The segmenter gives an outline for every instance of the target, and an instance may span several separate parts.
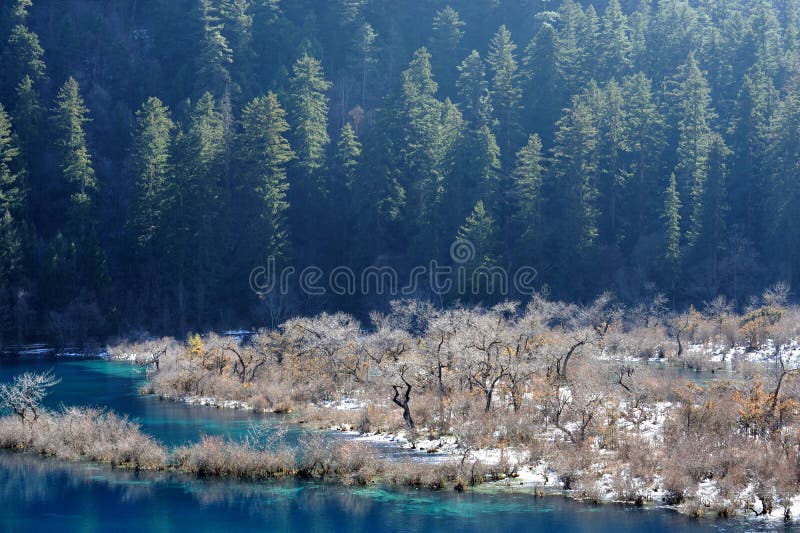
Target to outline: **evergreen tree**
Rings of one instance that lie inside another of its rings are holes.
[[[624,213],[622,209],[625,190],[629,176],[629,169],[626,161],[629,147],[625,133],[625,126],[628,120],[627,112],[621,87],[613,78],[602,91],[592,82],[587,90],[595,108],[594,114],[597,118],[598,138],[599,192],[605,203],[599,231],[606,244],[619,244],[622,240],[622,232]]]
[[[446,175],[445,160],[451,139],[443,137],[442,126],[446,112],[445,105],[434,97],[439,87],[433,78],[428,49],[422,48],[416,52],[408,68],[403,72],[398,122],[401,126],[401,140],[399,153],[402,184],[408,192],[409,212],[414,214],[408,222],[407,230],[421,256],[433,257],[438,244],[442,240],[440,210],[444,192],[444,180]]]
[[[330,87],[330,83],[325,80],[320,62],[308,55],[304,55],[294,65],[290,88],[291,105],[289,114],[292,127],[292,144],[297,155],[297,164],[306,182],[303,186],[312,188],[316,193],[325,194],[327,187],[320,172],[324,166],[327,147],[330,141],[327,129],[328,99],[325,93]]]
[[[564,98],[560,89],[562,78],[559,67],[557,55],[558,51],[557,34],[552,25],[545,23],[525,50],[523,62],[526,87],[524,94],[524,100],[526,104],[526,113],[529,130],[540,132],[543,138],[549,142],[552,138],[554,125],[558,118]]]
[[[475,125],[490,125],[492,112],[491,99],[487,82],[484,62],[477,51],[473,50],[470,54],[458,67],[459,75],[456,85],[467,116]]]
[[[619,0],[610,0],[604,14],[602,21],[599,48],[601,66],[599,70],[601,78],[606,79],[610,77],[625,73],[632,65],[632,47],[627,18],[622,11]]]
[[[580,49],[579,64],[581,70],[588,79],[599,79],[601,74],[600,67],[601,66],[597,59],[601,57],[600,34],[600,20],[595,9],[594,5],[590,4],[585,10],[578,29],[578,41]]]
[[[231,88],[231,79],[229,67],[233,62],[233,53],[227,41],[222,33],[223,25],[219,16],[219,10],[211,0],[198,0],[198,15],[201,32],[201,38],[199,42],[199,50],[196,57],[196,92],[211,91],[216,97],[220,97]]]
[[[761,0],[755,4],[753,14],[748,25],[751,33],[749,37],[752,44],[752,54],[751,64],[757,61],[768,75],[775,76],[780,66],[782,46],[781,39],[781,30],[777,14],[773,5],[765,0]]]
[[[159,255],[167,251],[165,239],[168,231],[165,226],[171,206],[169,202],[169,189],[173,180],[171,160],[172,134],[175,126],[170,117],[169,111],[158,98],[152,97],[146,100],[137,112],[129,163],[134,182],[135,192],[129,226],[134,241],[138,265],[140,293],[138,299],[145,313],[157,312],[157,303],[161,301],[165,280],[164,269],[160,267]]]
[[[33,81],[29,76],[25,76],[16,88],[16,103],[11,111],[17,132],[21,140],[29,162],[34,159],[33,157],[40,145],[44,113],[40,102],[38,93]]]
[[[284,112],[274,92],[253,100],[242,111],[242,131],[239,138],[239,162],[247,177],[245,181],[247,185],[246,198],[254,195],[258,200],[255,212],[245,211],[249,214],[249,219],[257,222],[254,233],[248,233],[248,241],[256,244],[256,254],[252,259],[264,261],[269,255],[281,260],[286,258],[289,248],[288,231],[286,223],[286,213],[288,209],[286,166],[295,156],[284,134],[290,129]]]
[[[206,316],[206,307],[214,295],[212,291],[226,289],[215,284],[221,277],[221,265],[224,258],[219,220],[221,210],[218,202],[222,194],[220,180],[223,173],[225,146],[223,117],[217,108],[214,97],[206,92],[192,107],[185,130],[179,132],[174,143],[175,179],[170,191],[171,206],[167,249],[170,250],[171,268],[174,273],[176,318],[182,330],[190,324],[198,326]]]
[[[437,77],[440,81],[441,88],[445,94],[452,94],[455,72],[452,70],[460,56],[461,48],[461,42],[464,36],[464,29],[465,24],[460,18],[458,12],[447,5],[444,9],[437,11],[433,21],[433,31],[430,41],[434,70],[438,73]]]
[[[491,89],[492,102],[499,121],[496,130],[502,153],[506,156],[510,154],[517,140],[519,128],[519,116],[521,108],[521,89],[517,62],[514,53],[517,47],[511,39],[511,34],[505,26],[501,26],[490,41],[487,59],[491,80]]]
[[[557,63],[563,78],[563,92],[569,97],[577,93],[592,76],[583,70],[584,60],[587,53],[584,49],[580,34],[584,18],[584,13],[580,5],[574,0],[565,0],[559,11],[560,25],[557,42]]]
[[[764,222],[767,217],[764,191],[769,189],[767,176],[763,169],[768,166],[770,147],[770,128],[779,97],[773,81],[757,63],[746,75],[736,103],[736,118],[731,131],[731,139],[734,162],[731,169],[730,195],[733,219],[744,221],[746,235],[765,236]]]
[[[498,250],[498,235],[494,220],[487,211],[481,199],[475,205],[470,214],[457,232],[456,239],[469,242],[476,255],[460,267],[464,269],[464,286],[458,288],[467,291],[462,295],[468,300],[474,300],[478,297],[488,295],[492,289],[489,285],[491,277],[487,275],[482,275],[481,271],[485,272],[499,264],[501,260]]]
[[[664,258],[669,270],[668,274],[672,283],[673,293],[677,274],[680,266],[681,258],[681,204],[678,190],[676,177],[673,172],[670,179],[669,185],[664,195],[664,201],[662,217],[664,232]]]
[[[703,210],[701,205],[708,169],[708,160],[712,130],[711,123],[716,117],[711,107],[710,89],[692,54],[690,54],[687,63],[679,69],[676,79],[676,88],[670,96],[675,105],[678,138],[676,174],[680,196],[691,200],[684,208],[683,219],[691,219],[692,228],[701,223],[695,216]],[[697,236],[697,232],[690,230],[687,234],[691,245]]]
[[[477,201],[485,198],[488,208],[496,211],[502,208],[502,203],[504,199],[501,195],[500,151],[494,136],[488,126],[484,125],[464,132],[459,141],[456,165],[447,180],[447,196],[442,205],[449,219],[450,234],[455,231],[472,209]]]
[[[20,149],[15,135],[12,129],[11,119],[0,103],[0,213],[10,212],[16,218],[23,216],[22,207],[25,201],[24,168]]]
[[[52,264],[59,270],[58,277],[67,279],[55,283],[66,283],[71,287],[62,293],[64,297],[73,298],[84,289],[98,290],[107,283],[105,258],[97,239],[94,203],[98,185],[85,137],[84,125],[89,121],[87,108],[81,96],[78,84],[74,78],[69,78],[59,90],[51,118],[57,138],[61,176],[65,187],[69,194],[68,220],[63,233],[64,248],[69,251],[53,257]],[[60,247],[55,243],[56,254]]]
[[[362,192],[359,188],[359,184],[362,152],[362,146],[349,122],[342,128],[337,141],[333,161],[333,169],[335,177],[334,186],[334,204],[341,212],[335,233],[339,235],[343,246],[336,246],[332,254],[337,255],[337,264],[352,264],[353,255],[349,252],[356,246],[355,240],[358,223],[358,215],[355,207],[357,203],[357,196]]]
[[[598,219],[597,158],[598,132],[592,110],[585,97],[577,96],[557,125],[553,154],[558,198],[554,198],[557,215],[563,223],[562,230],[558,238],[565,261],[576,253],[585,253],[593,247],[598,237]]]
[[[369,77],[377,62],[376,40],[378,36],[377,34],[369,23],[364,23],[359,29],[354,39],[354,47],[357,54],[356,58],[357,70],[360,74],[361,88],[361,95],[360,104],[362,108],[366,108],[367,104],[368,82]]]
[[[800,220],[796,215],[796,206],[800,200],[800,79],[796,75],[789,83],[785,94],[776,107],[769,137],[769,156],[768,163],[769,175],[768,202],[766,211],[770,246],[768,252],[784,261],[791,271],[787,274],[796,281],[800,267]]]
[[[86,235],[92,228],[93,224],[91,214],[94,193],[98,190],[98,186],[91,158],[86,143],[84,125],[90,120],[87,116],[89,112],[82,99],[77,81],[70,77],[59,90],[53,112],[53,124],[58,136],[57,144],[60,151],[60,167],[63,179],[70,187],[71,216],[73,224],[73,234],[76,238]]]
[[[36,84],[45,78],[45,64],[43,60],[44,51],[39,42],[37,34],[30,31],[23,25],[19,24],[13,27],[0,57],[2,57],[4,67],[0,72],[0,81],[2,90],[1,94],[5,102],[10,102],[15,93],[18,86],[27,76]]]
[[[7,209],[0,217],[0,289],[5,290],[9,287],[15,278],[17,278],[22,264],[22,243],[18,225]]]
[[[151,97],[137,110],[130,165],[136,188],[131,225],[137,246],[152,253],[156,238],[160,236],[164,230],[164,219],[166,208],[167,192],[171,179],[171,169],[170,155],[174,125],[170,117],[169,111],[158,98]]]
[[[22,265],[22,234],[20,221],[24,219],[25,192],[24,173],[20,150],[13,132],[10,118],[0,103],[0,290],[6,289],[19,273]]]
[[[702,254],[710,256],[713,288],[718,289],[718,280],[719,258],[726,240],[726,215],[728,210],[727,195],[727,163],[730,153],[721,135],[714,133],[709,141],[709,166],[707,180],[703,188],[701,201],[695,203],[695,212],[693,213],[690,240],[698,247]]]
[[[350,123],[346,123],[340,133],[336,147],[334,160],[339,180],[339,188],[348,192],[348,196],[352,193],[356,180],[362,148],[353,128]]]
[[[541,241],[544,233],[542,203],[542,185],[544,177],[544,170],[542,156],[542,143],[538,136],[534,134],[529,137],[528,143],[517,153],[516,162],[513,174],[512,204],[514,208],[518,238],[519,261],[524,264],[528,264],[536,258],[541,248]]]
[[[222,24],[222,36],[230,49],[230,61],[225,60],[223,55],[223,61],[228,61],[230,74],[237,86],[247,93],[255,89],[255,75],[254,70],[257,60],[253,45],[253,18],[254,4],[253,0],[221,0],[219,7],[219,17]],[[224,51],[224,46],[217,49]],[[208,34],[205,38],[211,38]],[[215,35],[213,39],[219,39]]]
[[[658,195],[652,194],[663,186],[663,177],[669,172],[664,170],[663,154],[666,144],[664,117],[659,111],[653,94],[651,81],[642,73],[623,79],[622,90],[623,111],[625,119],[623,126],[623,135],[630,163],[624,210],[626,215],[622,221],[625,234],[632,245],[638,238],[654,230],[658,224],[657,214],[662,206]]]

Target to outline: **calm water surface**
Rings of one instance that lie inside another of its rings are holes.
[[[262,531],[333,532],[338,533],[384,531],[399,532],[473,532],[546,531],[561,532],[708,531],[769,530],[767,524],[691,520],[671,511],[608,505],[593,507],[558,497],[537,499],[528,493],[473,491],[467,493],[391,490],[379,487],[355,488],[313,483],[241,483],[199,480],[174,474],[137,473],[84,464],[67,464],[21,454],[0,453],[0,530],[5,531]],[[13,359],[0,361],[0,381],[26,370],[53,369],[62,380],[48,400],[52,408],[61,404],[106,406],[137,420],[148,433],[171,445],[197,440],[203,434],[242,436],[258,414],[183,405],[140,396],[136,392],[144,377],[142,370],[130,364],[90,360]]]

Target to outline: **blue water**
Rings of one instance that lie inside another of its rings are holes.
[[[376,487],[358,488],[301,482],[245,483],[196,479],[175,474],[138,473],[85,464],[67,464],[28,455],[0,452],[0,530],[5,531],[217,531],[378,532],[500,532],[549,531],[610,532],[723,531],[769,529],[763,524],[706,520],[696,521],[667,510],[608,505],[594,507],[558,497],[535,498],[533,494],[483,490],[464,493],[401,490]],[[54,388],[48,404],[107,406],[138,421],[144,430],[170,445],[196,440],[203,434],[242,436],[258,414],[183,405],[137,395],[137,390],[144,377],[140,368],[128,364],[78,360],[66,361],[20,359],[0,361],[0,381],[26,370],[52,368],[63,381]]]
[[[53,388],[45,403],[52,409],[61,405],[105,407],[121,414],[126,414],[141,425],[143,430],[167,445],[177,445],[198,440],[201,435],[222,435],[237,438],[244,436],[253,422],[263,420],[263,416],[246,411],[202,407],[161,400],[157,397],[140,395],[138,389],[144,383],[145,375],[144,369],[129,363],[98,360],[39,358],[12,358],[0,362],[0,381],[9,381],[14,375],[27,371],[44,371],[52,369],[61,382]]]

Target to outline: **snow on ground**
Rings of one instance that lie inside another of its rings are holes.
[[[328,409],[343,411],[349,411],[362,409],[367,407],[367,403],[351,397],[345,397],[335,401],[327,401],[323,402],[318,406]]]
[[[174,398],[167,396],[163,396],[164,399],[176,401],[190,405],[206,406],[210,407],[243,410],[251,410],[254,408],[246,402],[234,400],[222,400],[212,397],[188,396]]]
[[[698,502],[705,506],[710,506],[719,500],[720,496],[716,481],[709,479],[701,481],[698,485],[698,488],[695,495]]]

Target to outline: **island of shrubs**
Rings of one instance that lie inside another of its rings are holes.
[[[288,476],[341,480],[347,483],[385,482],[437,488],[462,487],[487,480],[520,477],[522,481],[567,491],[574,497],[596,501],[665,502],[693,515],[778,515],[790,519],[800,477],[800,382],[794,376],[800,373],[800,310],[787,304],[788,288],[778,285],[740,310],[722,299],[676,314],[661,296],[637,308],[623,308],[607,293],[586,306],[559,302],[539,293],[525,306],[507,302],[490,308],[460,307],[442,310],[420,301],[395,301],[388,313],[373,313],[367,325],[343,313],[288,320],[278,328],[246,335],[191,335],[184,341],[163,339],[121,343],[110,348],[112,358],[134,359],[149,369],[144,391],[166,398],[293,414],[291,420],[315,429],[345,429],[392,439],[447,456],[448,460],[431,461],[384,459],[364,439],[340,438],[310,430],[296,448],[289,448],[272,432],[255,432],[240,443],[213,437],[169,451],[143,434],[127,420],[105,412],[67,408],[57,413],[19,412],[0,421],[0,446],[72,459],[80,458],[137,468],[175,469],[199,475],[260,479]]]

